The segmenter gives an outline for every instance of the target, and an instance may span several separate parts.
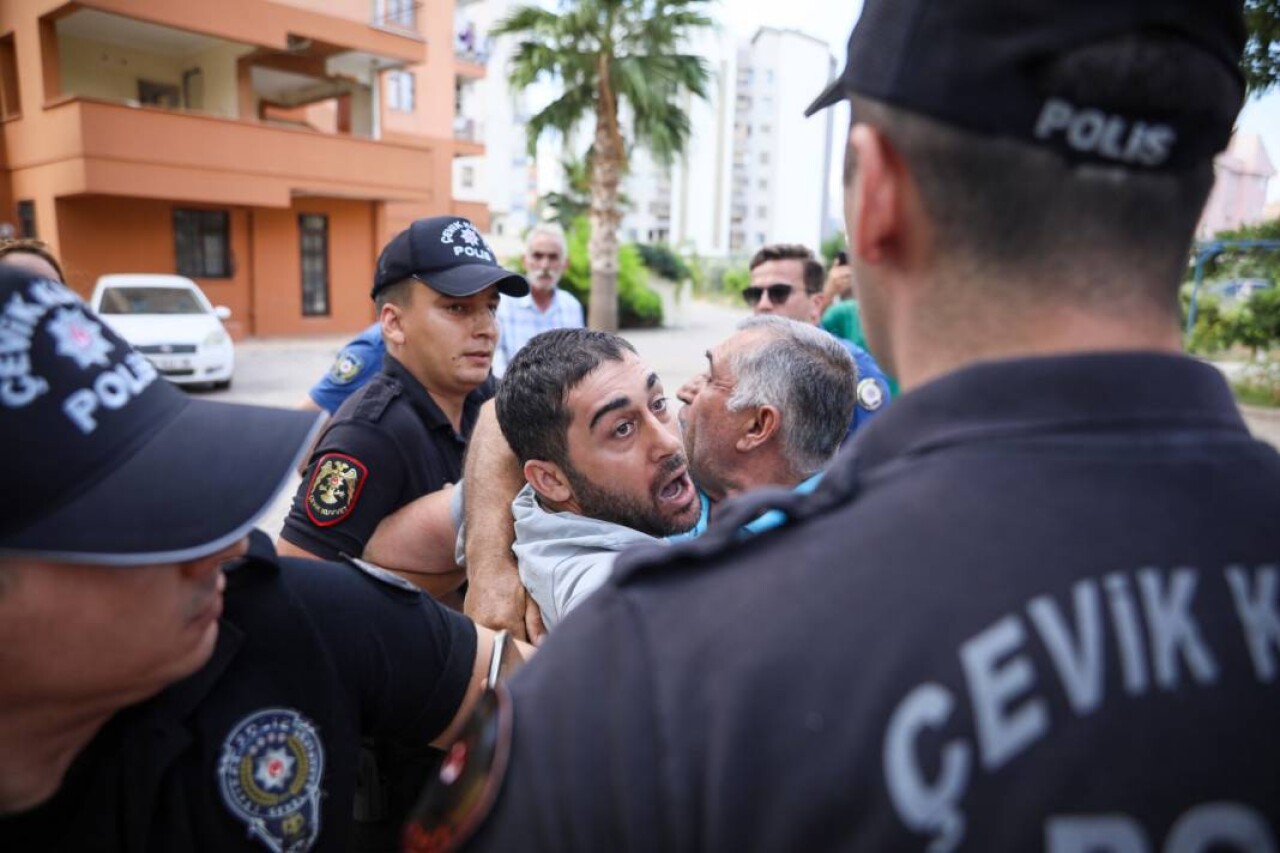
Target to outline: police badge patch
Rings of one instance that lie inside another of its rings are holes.
[[[857,403],[865,410],[874,412],[880,408],[884,401],[884,393],[876,379],[867,378],[860,381],[856,386]]]
[[[307,491],[306,504],[307,515],[314,524],[321,527],[331,526],[343,520],[353,509],[367,478],[367,467],[354,458],[344,454],[330,453],[321,457],[315,465],[314,472]]]
[[[338,354],[330,371],[330,378],[333,383],[339,385],[346,385],[353,381],[360,373],[365,365],[361,356],[356,352],[345,349]]]
[[[320,784],[323,774],[323,750],[313,724],[297,712],[287,708],[271,708],[255,712],[238,723],[224,741],[217,772],[221,796],[232,814],[248,826],[249,834],[275,853],[304,853],[312,848],[320,831]]]

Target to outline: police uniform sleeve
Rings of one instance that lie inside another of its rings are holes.
[[[295,497],[281,534],[282,538],[324,559],[337,560],[343,555],[359,556],[379,523],[401,505],[407,465],[394,441],[374,424],[362,421],[342,421],[331,425],[317,445]]]
[[[380,338],[373,339],[366,335],[361,335],[347,344],[336,356],[329,370],[310,390],[309,395],[316,404],[331,414],[356,390],[361,387],[381,369],[385,350]]]
[[[662,793],[674,787],[665,779],[649,655],[640,621],[615,586],[607,585],[575,611],[551,635],[532,662],[514,675],[508,686],[514,715],[509,760],[495,803],[467,849],[539,851],[672,850],[669,815]]]
[[[337,669],[355,697],[363,735],[421,748],[444,732],[459,709],[471,680],[477,647],[476,628],[466,617],[437,603],[433,598],[391,576],[377,576],[348,563],[322,565],[289,559],[279,561],[288,584],[303,603]]]

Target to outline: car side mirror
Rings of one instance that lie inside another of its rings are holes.
[[[228,307],[219,305],[221,306],[215,306],[213,312],[218,319],[223,321],[227,320],[232,316],[232,312]]]

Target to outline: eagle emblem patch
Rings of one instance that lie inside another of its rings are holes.
[[[367,476],[367,467],[353,457],[336,453],[327,453],[316,462],[306,496],[306,509],[308,517],[316,526],[325,527],[339,523],[353,511]]]
[[[218,766],[218,781],[222,799],[234,816],[248,826],[249,834],[275,853],[304,853],[313,847],[320,831],[320,806],[324,753],[314,725],[299,713],[286,707],[259,710],[239,722],[225,740]]]

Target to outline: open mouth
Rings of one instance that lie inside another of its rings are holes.
[[[693,485],[686,468],[681,468],[680,472],[660,489],[657,494],[659,501],[666,503],[684,503],[693,497]]]

